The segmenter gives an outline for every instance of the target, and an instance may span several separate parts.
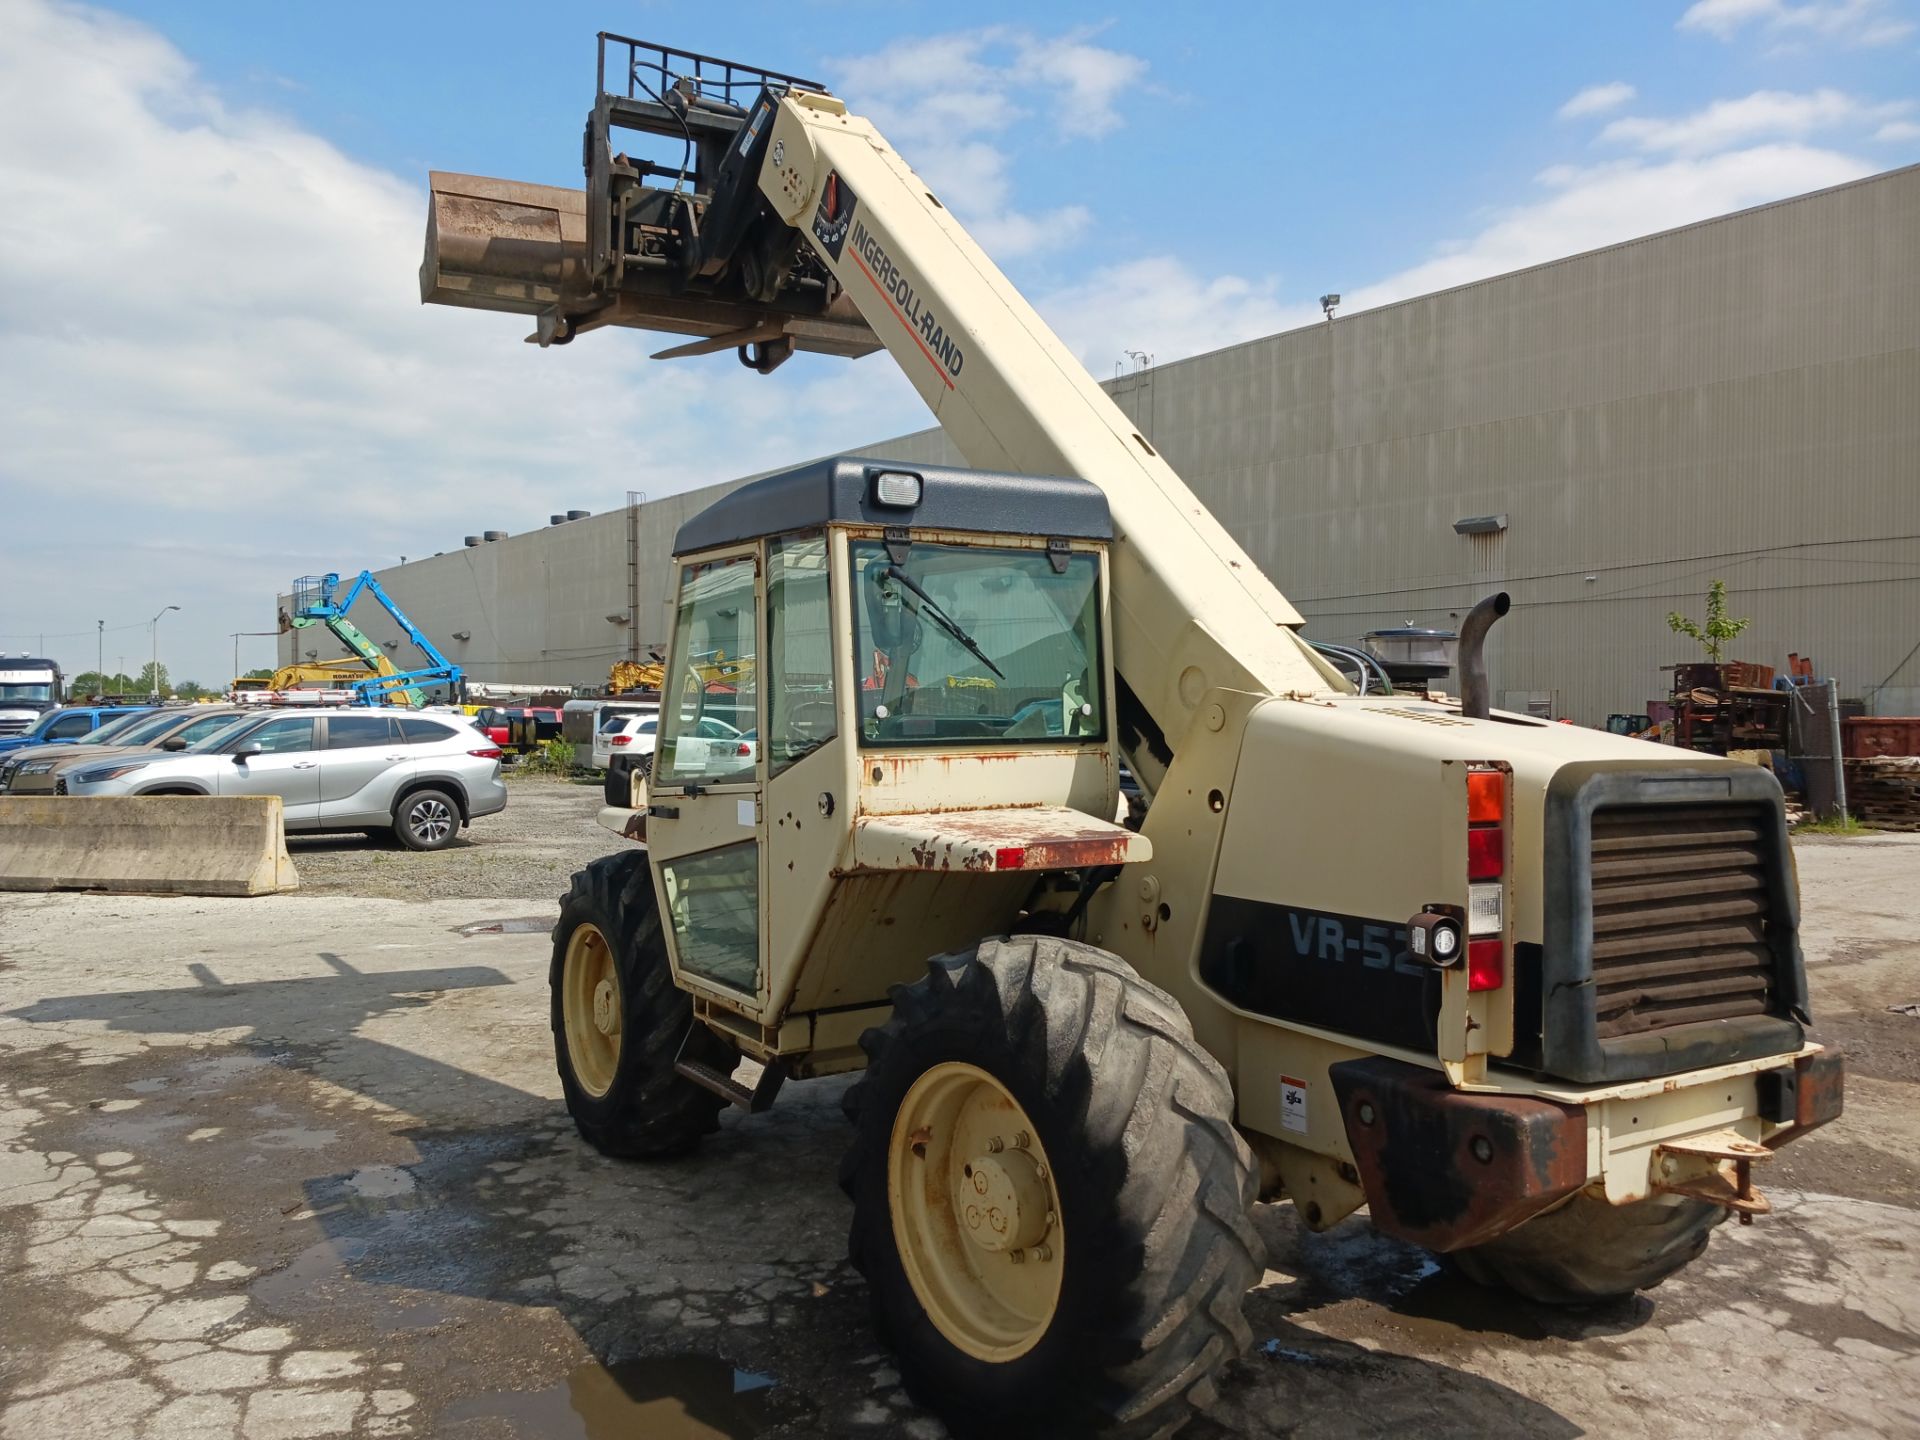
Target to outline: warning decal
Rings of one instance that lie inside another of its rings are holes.
[[[1281,1122],[1283,1129],[1304,1135],[1308,1130],[1306,1081],[1283,1075],[1281,1079],[1281,1099],[1282,1103]]]

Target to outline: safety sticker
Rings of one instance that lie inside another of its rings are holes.
[[[1282,1104],[1281,1123],[1284,1130],[1302,1134],[1308,1133],[1307,1098],[1306,1081],[1283,1075],[1281,1079],[1281,1098]]]

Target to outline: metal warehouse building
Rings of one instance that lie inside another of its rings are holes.
[[[1515,602],[1488,651],[1500,703],[1596,724],[1667,692],[1660,666],[1702,657],[1694,642],[1669,634],[1667,612],[1699,614],[1711,579],[1727,581],[1733,612],[1753,622],[1728,655],[1778,666],[1795,650],[1879,713],[1920,714],[1920,167],[1914,167],[1150,369],[1108,384],[1117,401],[1302,612],[1312,639],[1351,640],[1376,627],[1453,624],[1479,596],[1505,587]],[[611,662],[664,645],[675,529],[737,481],[439,555],[379,573],[398,601],[477,680],[598,685]],[[857,448],[888,459],[962,463],[937,429]]]

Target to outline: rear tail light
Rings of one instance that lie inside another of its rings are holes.
[[[613,747],[622,747],[630,744],[632,737],[623,734],[610,737],[608,741],[609,745]]]
[[[1467,967],[1469,992],[1499,989],[1505,982],[1506,974],[1504,941],[1500,939],[1474,939],[1468,943]]]
[[[1467,860],[1469,887],[1467,965],[1468,991],[1475,992],[1501,988],[1506,980],[1505,924],[1504,920],[1507,799],[1508,774],[1502,769],[1488,766],[1470,769],[1467,776],[1468,800]]]
[[[503,750],[497,746],[470,750],[468,754],[476,758],[497,759],[503,758]]]
[[[736,753],[739,756],[750,756],[752,753],[752,747],[750,742],[743,741],[739,743]]]

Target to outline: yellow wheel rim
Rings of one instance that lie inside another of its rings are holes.
[[[595,1099],[610,1091],[618,1066],[621,1047],[622,1008],[620,986],[612,950],[601,930],[589,923],[582,923],[569,938],[562,974],[563,1017],[569,1058],[576,1082]]]
[[[948,1061],[931,1067],[912,1084],[895,1117],[888,1154],[889,1202],[897,1251],[922,1307],[947,1339],[970,1356],[988,1362],[1008,1362],[1032,1349],[1046,1333],[1059,1304],[1064,1255],[1059,1199],[1052,1166],[1030,1117],[1001,1083],[977,1066]]]

